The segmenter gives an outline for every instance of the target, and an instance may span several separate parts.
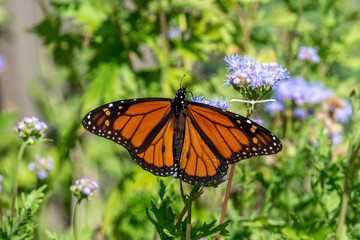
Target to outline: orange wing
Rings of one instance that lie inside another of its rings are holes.
[[[177,166],[173,160],[173,121],[171,113],[171,104],[170,99],[156,98],[144,98],[140,99],[125,100],[111,103],[102,106],[88,113],[83,120],[83,124],[86,129],[94,134],[111,140],[125,147],[129,152],[134,160],[144,169],[158,176],[167,176],[171,175],[177,170]]]
[[[195,185],[201,185],[206,186],[217,183],[222,177],[226,175],[228,168],[228,164],[225,164],[223,160],[222,162],[220,157],[216,156],[209,146],[205,142],[196,129],[189,117],[186,120],[185,134],[179,170],[178,175],[183,181]]]
[[[248,119],[237,114],[199,103],[191,103],[188,107],[189,116],[196,130],[215,155],[219,157],[219,159],[229,164],[235,163],[243,159],[261,155],[267,155],[274,154],[282,150],[282,143],[275,135],[263,127]]]

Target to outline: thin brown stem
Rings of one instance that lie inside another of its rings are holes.
[[[186,236],[186,240],[190,240],[191,234],[191,217],[192,203],[192,199],[191,196],[188,200],[188,210],[187,219]]]
[[[170,45],[168,37],[168,30],[166,16],[164,11],[162,7],[162,1],[160,0],[158,0],[159,8],[160,21],[162,32],[163,37],[163,41],[167,56],[171,55],[170,54]]]
[[[16,200],[18,192],[18,171],[20,164],[20,162],[22,158],[25,148],[28,143],[27,142],[23,142],[18,153],[18,154],[15,167],[14,180],[12,202],[11,213],[11,217],[14,218],[15,216],[15,210]]]
[[[358,145],[351,154],[348,162],[348,166],[352,166],[351,170],[350,170],[349,174],[345,174],[344,183],[344,191],[343,193],[341,207],[339,220],[336,232],[337,239],[341,239],[343,227],[345,222],[347,209],[348,201],[349,196],[352,191],[352,188],[351,183],[354,178],[354,175],[357,175],[353,173],[356,171],[352,169],[359,169],[356,166],[359,164],[355,161],[357,161],[357,157],[360,151],[360,142]]]
[[[292,53],[292,43],[294,38],[296,37],[298,24],[299,24],[303,11],[305,3],[305,0],[302,0],[300,3],[299,9],[298,10],[297,17],[294,24],[292,29],[288,32],[287,31],[287,36],[286,53],[287,51],[286,60],[286,64],[287,68],[290,68],[290,65]]]
[[[230,194],[231,186],[234,173],[235,168],[235,164],[232,164],[230,172],[229,177],[227,184],[226,192],[225,194],[223,206],[221,217],[219,224],[222,224],[224,221],[227,209],[228,202]],[[216,237],[217,240],[220,239],[220,235],[218,234]]]
[[[234,7],[241,27],[243,32],[242,43],[242,52],[246,49],[251,37],[251,34],[254,22],[255,17],[259,4],[260,3],[253,3],[251,6],[249,17],[247,19],[244,12],[236,1],[233,1],[232,3]]]
[[[176,224],[178,230],[179,228],[180,230],[182,219],[187,211],[187,207],[188,209],[187,205],[185,205],[179,216],[178,221]]]

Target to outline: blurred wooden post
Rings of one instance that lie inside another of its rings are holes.
[[[0,53],[6,57],[7,61],[7,69],[0,76],[0,106],[1,110],[19,110],[19,114],[18,119],[27,116],[37,115],[36,107],[32,101],[29,91],[30,81],[34,80],[39,77],[39,42],[35,35],[27,32],[27,29],[33,27],[38,20],[38,12],[36,0],[13,0],[9,1],[5,1],[2,5],[8,15],[8,21],[5,25],[0,34]]]

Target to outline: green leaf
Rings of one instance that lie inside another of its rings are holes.
[[[32,239],[36,225],[36,214],[40,206],[43,201],[45,194],[43,193],[47,185],[44,185],[38,189],[34,190],[29,194],[22,193],[20,201],[16,203],[16,215],[13,219],[9,216],[3,216],[3,225],[0,231],[0,236],[2,236],[2,239],[14,239],[18,240],[27,239]]]

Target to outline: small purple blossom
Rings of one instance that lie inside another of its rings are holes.
[[[285,106],[282,102],[278,101],[273,101],[275,102],[267,102],[264,107],[264,109],[265,111],[270,112],[271,115],[275,113],[280,112],[284,110],[285,110]]]
[[[330,138],[332,141],[332,147],[335,147],[343,141],[343,136],[340,134],[330,134]]]
[[[85,195],[89,195],[91,192],[91,188],[86,186],[86,187],[83,188],[83,192]]]
[[[4,72],[4,71],[7,67],[7,61],[4,55],[2,54],[0,54],[0,73]]]
[[[35,162],[31,162],[28,164],[28,168],[30,171],[34,171],[36,167],[36,166]]]
[[[242,56],[237,54],[235,55],[229,55],[223,59],[227,62],[227,69],[229,73],[225,76],[227,76],[227,80],[225,80],[224,86],[235,85],[242,85],[246,87],[250,87],[253,89],[263,87],[269,87],[273,88],[277,85],[280,80],[289,78],[289,72],[280,65],[274,62],[268,63],[264,63],[260,64],[258,60],[254,60],[254,58],[250,56]]]
[[[82,178],[75,181],[75,184],[70,187],[70,190],[74,195],[76,197],[80,200],[85,198],[90,199],[93,195],[95,190],[99,188],[99,186],[97,182],[93,180],[91,180],[87,178]]]
[[[91,184],[90,182],[89,186],[92,190],[93,189],[97,189],[99,186],[97,182],[93,180],[92,182],[91,180]]]
[[[44,180],[46,177],[47,179],[48,173],[46,170],[40,170],[38,173],[38,177],[40,180]]]
[[[251,120],[256,123],[260,125],[261,126],[263,126],[263,122],[264,123],[262,119],[256,119],[252,118]]]
[[[318,50],[314,48],[302,46],[299,48],[299,52],[297,58],[300,60],[307,60],[313,63],[318,63],[320,62],[320,58],[318,54]]]
[[[222,182],[223,182],[227,181],[229,177],[227,176],[229,175],[225,175],[219,180]]]
[[[225,100],[221,97],[217,100],[207,99],[209,100],[204,99],[204,97],[200,95],[198,95],[195,97],[193,96],[189,99],[194,102],[203,103],[209,105],[225,110],[227,110],[230,105],[230,99],[226,98]]]
[[[345,123],[346,122],[351,118],[352,114],[352,108],[351,104],[347,101],[346,100],[346,105],[344,107],[335,109],[334,116],[335,119],[339,122]]]
[[[171,40],[178,39],[178,40],[182,38],[182,34],[180,28],[178,27],[173,27],[169,29],[168,32],[168,38]]]
[[[48,175],[48,171],[52,170],[53,168],[54,162],[53,158],[49,156],[47,157],[46,158],[38,154],[36,154],[35,157],[35,161],[29,163],[28,165],[28,169],[37,173],[38,178],[41,180],[46,179]]]
[[[42,140],[45,136],[45,130],[47,129],[47,125],[46,124],[35,117],[25,117],[23,121],[19,122],[17,126],[14,130],[18,135],[21,138],[29,144],[34,144],[37,142]]]
[[[23,130],[26,126],[26,124],[24,123],[20,123],[19,125],[18,123],[18,128],[19,130]]]
[[[305,117],[306,115],[306,113],[304,109],[300,108],[295,108],[293,115],[293,117],[297,119],[301,119]]]
[[[37,124],[34,124],[34,128],[36,131],[40,131],[42,129],[42,125],[38,124],[40,123],[35,123]]]

